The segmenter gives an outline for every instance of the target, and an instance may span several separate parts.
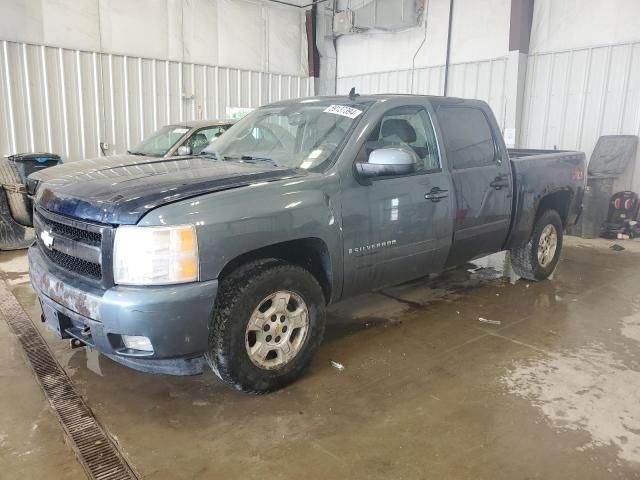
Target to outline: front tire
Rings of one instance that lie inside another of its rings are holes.
[[[536,222],[529,242],[522,247],[510,250],[512,266],[516,274],[523,278],[535,281],[547,279],[555,269],[559,260],[563,241],[563,224],[560,216],[556,210],[547,210],[540,216]]]
[[[301,376],[308,367],[314,354],[322,340],[325,326],[325,303],[322,289],[314,277],[306,269],[275,259],[267,259],[248,264],[238,269],[222,281],[210,327],[209,338],[209,349],[205,356],[210,366],[219,378],[239,390],[252,393],[266,393],[286,386]]]

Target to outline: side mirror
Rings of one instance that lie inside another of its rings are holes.
[[[177,153],[178,156],[185,156],[190,155],[192,154],[192,150],[190,146],[184,145],[183,145],[178,148]]]
[[[372,151],[367,162],[356,163],[356,170],[359,176],[363,178],[370,178],[382,176],[386,176],[407,175],[415,172],[417,162],[415,154],[402,148],[384,148]]]

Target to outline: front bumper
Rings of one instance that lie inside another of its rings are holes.
[[[153,287],[130,287],[118,286],[102,290],[51,265],[35,245],[29,248],[28,256],[31,282],[39,298],[47,326],[58,333],[61,338],[75,338],[118,362],[133,368],[147,372],[185,375],[201,373],[203,366],[203,355],[208,345],[208,326],[215,300],[218,284],[217,280],[180,285]],[[121,335],[144,336],[150,339],[153,346],[153,352],[126,349],[122,341]]]

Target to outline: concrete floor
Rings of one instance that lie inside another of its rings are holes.
[[[307,376],[287,389],[260,398],[235,392],[220,384],[212,373],[187,378],[139,374],[92,352],[68,349],[68,343],[56,339],[39,323],[39,308],[29,285],[23,253],[1,253],[0,267],[8,284],[31,317],[103,426],[108,430],[141,477],[156,479],[194,478],[353,479],[569,479],[640,478],[640,243],[622,242],[626,250],[614,253],[605,240],[587,241],[568,238],[562,262],[552,280],[536,284],[521,281],[511,284],[492,269],[460,269],[430,282],[425,280],[364,296],[331,308],[327,337]],[[79,478],[83,474],[28,366],[17,341],[0,320],[0,478]],[[344,364],[344,371],[332,367],[331,360]]]

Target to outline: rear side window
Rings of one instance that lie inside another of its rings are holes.
[[[494,165],[496,158],[496,148],[491,129],[486,116],[480,109],[469,107],[440,107],[437,111],[437,116],[441,126],[448,160],[454,169],[464,169],[483,166]]]

